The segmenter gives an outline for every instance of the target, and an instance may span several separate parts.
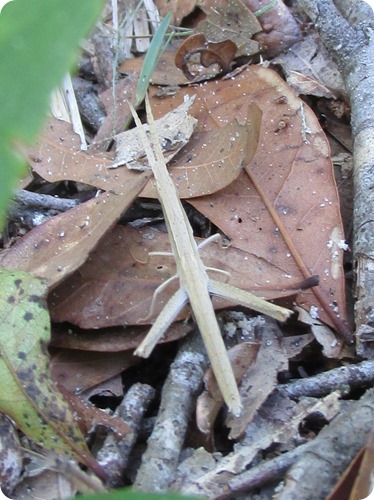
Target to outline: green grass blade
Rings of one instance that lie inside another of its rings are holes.
[[[164,18],[157,30],[151,42],[144,60],[139,79],[136,95],[136,108],[142,102],[146,94],[150,79],[153,72],[161,55],[172,35],[170,35],[168,39],[164,44],[164,38],[169,25],[172,14],[170,11]]]

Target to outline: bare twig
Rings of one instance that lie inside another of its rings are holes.
[[[374,380],[374,360],[368,360],[355,365],[343,366],[320,374],[283,385],[279,386],[280,391],[289,397],[294,398],[299,398],[303,396],[321,397],[331,392],[342,388],[346,385],[352,388],[362,387],[367,384],[373,384]]]
[[[221,495],[214,497],[214,500],[221,500],[232,499],[235,494],[247,492],[255,488],[258,488],[267,484],[276,482],[281,480],[286,472],[310,447],[310,443],[306,443],[271,460],[262,462],[261,464],[242,473],[229,480],[227,486],[227,491]]]
[[[142,463],[138,471],[134,487],[139,490],[152,491],[166,491],[171,483],[175,478],[175,474],[181,449],[185,439],[188,423],[195,406],[197,395],[202,386],[202,378],[208,363],[200,336],[192,333],[185,341],[170,369],[169,374],[163,388],[160,408],[152,434],[147,443],[147,449],[142,458]]]
[[[123,486],[123,475],[128,463],[129,456],[136,439],[144,415],[155,394],[155,390],[149,385],[137,383],[132,386],[119,406],[116,410],[115,414],[123,419],[126,424],[130,427],[132,432],[125,436],[120,441],[112,432],[108,435],[102,447],[97,455],[97,461],[103,468],[107,475],[106,485],[113,487]]]
[[[60,211],[58,212],[63,212],[68,210],[74,207],[80,203],[79,200],[62,198],[44,194],[37,193],[25,190],[17,190],[15,194],[14,199],[16,203],[30,208],[39,208]]]
[[[54,215],[58,212],[64,212],[73,208],[79,204],[79,200],[62,198],[56,197],[49,195],[37,193],[25,190],[17,190],[14,196],[14,200],[9,209],[8,214],[8,219],[13,221],[20,220],[27,226],[34,227],[40,224]]]

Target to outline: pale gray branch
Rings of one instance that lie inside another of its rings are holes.
[[[188,424],[195,407],[197,395],[202,386],[202,378],[208,362],[200,336],[195,332],[187,338],[171,366],[169,374],[163,387],[161,403],[153,432],[148,441],[146,450],[142,458],[142,463],[138,471],[134,487],[139,490],[145,491],[164,492],[174,480],[179,457],[185,438]]]
[[[320,397],[324,396],[330,392],[341,389],[345,386],[349,386],[351,389],[364,386],[366,384],[373,384],[374,380],[374,360],[364,361],[355,365],[344,366],[327,371],[312,377],[298,380],[284,385],[278,386],[281,392],[291,398],[299,398],[303,396]]]
[[[155,394],[155,390],[149,385],[137,383],[132,386],[115,412],[118,417],[122,418],[127,425],[131,428],[131,432],[119,440],[112,431],[109,433],[102,447],[97,454],[97,460],[107,474],[107,479],[106,484],[112,487],[123,486],[123,475],[128,463],[128,460],[134,444],[137,438],[140,426],[142,423],[144,414],[148,408]]]

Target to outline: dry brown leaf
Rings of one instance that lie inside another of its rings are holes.
[[[136,72],[120,80],[115,86],[115,91],[113,96],[113,89],[109,88],[100,95],[100,100],[106,111],[107,116],[101,125],[94,139],[94,143],[90,146],[91,153],[101,151],[105,152],[109,143],[107,139],[113,138],[117,134],[123,131],[128,123],[132,119],[128,103],[129,102],[134,105],[136,104],[136,89],[138,81],[139,73]]]
[[[179,26],[184,18],[185,17],[192,13],[195,8],[199,3],[199,0],[154,0],[154,2],[159,11],[161,17],[165,17],[171,10],[173,13],[171,20],[171,23]]]
[[[272,392],[277,383],[277,379],[278,373],[288,369],[289,360],[293,358],[302,352],[303,348],[313,341],[312,335],[304,335],[289,337],[281,337],[279,328],[274,321],[267,318],[263,325],[257,325],[257,332],[261,345],[256,358],[245,375],[240,388],[240,392],[242,397],[243,410],[239,418],[235,420],[229,414],[226,420],[227,425],[231,428],[230,437],[234,439],[242,435],[256,416],[258,411],[262,406],[268,397]],[[274,418],[268,414],[269,421]]]
[[[237,48],[236,57],[241,56],[249,56],[258,53],[258,43],[252,39],[253,34],[260,32],[262,28],[255,15],[239,0],[228,0],[222,3],[217,1],[211,7],[205,3],[205,10],[207,13],[207,18],[200,22],[196,28],[196,32],[203,33],[210,42],[221,42],[229,39],[236,44]]]
[[[100,153],[92,154],[80,150],[79,136],[73,132],[70,124],[51,117],[38,144],[29,149],[29,163],[33,170],[48,182],[63,182],[69,180],[90,185],[103,190],[110,190],[114,192],[121,192],[123,184],[129,179],[133,178],[136,174],[122,170],[113,173],[109,169],[113,162],[113,158],[108,153],[104,155]]]
[[[185,76],[181,70],[177,68],[174,61],[175,59],[175,53],[178,48],[175,43],[171,42],[171,43],[161,56],[153,73],[152,74],[150,82],[155,85],[165,86],[168,87],[188,84],[189,80]],[[144,60],[144,56],[125,60],[119,67],[118,71],[124,73],[140,73]],[[175,94],[179,89],[178,87],[174,91]]]
[[[303,38],[300,27],[294,15],[286,5],[283,0],[278,0],[269,10],[258,16],[258,20],[262,26],[262,30],[253,37],[259,44],[260,51],[268,57],[273,57],[278,54],[282,53],[286,53],[288,48],[293,46],[296,42]],[[256,12],[266,6],[262,0],[243,0],[243,2],[252,12]]]
[[[157,129],[158,139],[163,149],[164,157],[166,163],[170,162],[171,160],[189,140],[197,124],[197,120],[190,115],[188,115],[188,111],[193,103],[194,97],[188,99],[177,108],[158,120],[157,125]],[[115,136],[116,150],[115,161],[110,168],[116,168],[121,166],[140,171],[150,169],[145,151],[137,127]],[[149,126],[145,123],[143,127],[149,134]]]
[[[106,237],[89,257],[84,265],[69,279],[56,288],[50,296],[49,306],[52,317],[57,322],[68,321],[83,328],[101,328],[109,326],[148,323],[155,317],[148,318],[153,294],[157,287],[165,278],[169,278],[175,274],[175,265],[173,259],[169,257],[153,257],[148,259],[148,251],[170,251],[167,235],[163,245],[158,244],[157,232],[147,228],[140,231],[128,227],[116,226]],[[156,303],[155,315],[160,311],[165,294],[161,294]],[[166,291],[166,296],[173,291],[177,283]]]
[[[253,156],[256,148],[261,121],[261,113],[255,105],[248,109],[248,120],[243,124],[239,124],[237,120],[232,121],[227,126],[209,131],[194,133],[188,144],[170,164],[170,174],[178,189],[179,196],[184,199],[207,195],[219,191],[230,184],[237,178],[245,163],[246,159]],[[157,193],[154,180],[152,177],[140,196],[145,197],[157,197]]]
[[[336,96],[340,96],[345,95],[345,89],[343,80],[338,67],[321,41],[317,33],[311,33],[284,53],[273,60],[273,63],[280,64],[287,77],[294,71],[319,82],[328,89]]]
[[[273,390],[277,383],[277,378],[278,372],[287,368],[288,364],[288,359],[282,347],[279,337],[279,328],[269,320],[265,327],[258,328],[259,333],[261,329],[261,345],[254,362],[250,367],[245,376],[240,387],[240,391],[242,403],[242,411],[239,417],[235,418],[227,417],[226,422],[227,426],[231,429],[230,434],[230,439],[236,439],[243,433],[248,425],[252,420],[258,410]]]
[[[311,333],[307,334],[303,334],[298,336],[284,337],[282,339],[282,347],[288,359],[292,359],[294,358],[303,351],[303,349],[314,341],[314,335]]]
[[[225,127],[213,127],[212,131],[195,134],[191,142],[172,163],[173,167],[172,176],[176,182],[181,199],[192,196],[201,196],[222,189],[229,184],[239,175],[245,154],[251,155],[257,141],[260,119],[259,115],[253,108],[253,120],[247,123],[239,124],[234,120]],[[93,155],[79,151],[79,137],[72,132],[70,126],[58,120],[51,119],[39,146],[32,149],[29,153],[30,164],[35,171],[47,181],[54,182],[70,180],[90,185],[105,190],[120,193],[137,179],[137,174],[124,167],[115,169],[109,168],[116,162],[110,157],[110,153]],[[147,197],[156,197],[155,187],[152,182],[141,195]],[[173,117],[177,110],[173,108],[166,122],[172,128]],[[220,149],[215,148],[217,143],[221,144]],[[246,151],[251,143],[253,148]],[[212,148],[207,148],[208,144],[213,144]],[[141,157],[141,150],[137,154]]]
[[[296,262],[293,252],[285,242],[278,224],[282,224],[300,258],[309,272],[320,277],[320,286],[302,293],[298,301],[301,306],[309,311],[312,306],[320,319],[344,333],[348,330],[341,320],[346,320],[344,278],[342,263],[344,240],[337,189],[334,177],[328,142],[315,116],[274,71],[256,66],[247,69],[233,79],[218,82],[207,82],[194,87],[193,92],[197,97],[191,112],[198,119],[200,130],[209,130],[230,121],[234,115],[242,123],[248,107],[254,101],[260,108],[263,114],[262,127],[256,155],[246,170],[251,175],[251,179],[243,173],[225,189],[208,197],[191,200],[190,203],[221,229],[231,240],[232,246],[246,252],[259,263],[246,289],[256,292],[256,283],[262,280],[264,262],[269,262],[284,273],[284,285],[289,280],[303,280],[305,276]],[[174,106],[184,97],[181,93],[173,98],[160,100],[153,98],[153,109],[156,116],[167,112],[170,106]],[[253,185],[253,181],[262,189],[262,197]],[[269,287],[273,282],[273,275],[268,275]],[[273,214],[280,220],[274,223]],[[192,93],[190,89],[184,89],[184,93]],[[272,207],[273,215],[269,211],[268,206]]]
[[[210,367],[204,375],[205,391],[198,397],[196,409],[196,420],[197,426],[201,432],[207,434],[211,432],[213,428],[214,422],[218,414],[224,403],[222,395],[211,367]],[[228,352],[229,358],[232,365],[236,381],[239,385],[246,372],[256,358],[260,345],[259,343],[255,343],[243,342],[230,349]]]
[[[100,384],[123,372],[125,370],[139,363],[137,358],[133,356],[131,351],[103,352],[99,352],[65,349],[59,349],[52,352],[50,367],[54,381],[72,393],[79,394]]]
[[[49,287],[55,286],[81,266],[100,239],[117,220],[135,198],[148,179],[149,173],[135,174],[134,182],[124,187],[124,191],[120,196],[112,193],[103,193],[97,197],[66,212],[58,215],[30,231],[9,250],[0,255],[0,263],[4,268],[24,270],[45,279]]]
[[[300,307],[296,306],[295,310],[299,313],[299,320],[305,324],[309,325],[312,332],[317,341],[322,347],[324,356],[327,358],[333,358],[335,359],[340,357],[341,347],[337,341],[334,334],[330,328],[317,319],[312,317],[309,313]]]
[[[210,77],[214,76],[220,72],[226,73],[230,70],[230,66],[237,51],[237,47],[235,43],[229,39],[224,40],[221,42],[209,42],[203,33],[197,33],[187,38],[180,46],[175,56],[175,64],[177,68],[181,69],[188,80],[193,80],[197,77],[203,76],[206,77],[206,75],[195,74],[191,72],[189,65],[190,60],[198,54],[200,58],[200,63],[204,68],[208,68],[215,64],[218,64],[218,69],[211,74]]]
[[[328,88],[321,83],[312,78],[311,78],[293,70],[289,70],[287,78],[287,82],[290,86],[297,94],[302,95],[311,95],[319,97],[324,97],[327,99],[335,99],[336,95],[331,92]]]
[[[53,347],[83,351],[106,352],[114,352],[131,350],[135,350],[149,331],[149,326],[124,327],[120,327],[116,329],[110,328],[101,328],[100,330],[88,331],[86,330],[82,331],[70,326],[69,324],[69,328],[63,325],[52,325],[52,332],[50,344]],[[184,322],[176,322],[170,326],[160,343],[174,341],[183,337],[191,331],[192,327]]]
[[[171,283],[155,297],[153,311],[151,315],[151,306],[154,293],[157,287],[176,273],[175,263],[172,256],[148,256],[150,252],[171,252],[168,234],[149,228],[138,230],[129,227],[117,226],[103,239],[84,264],[76,273],[50,293],[49,308],[53,320],[59,322],[68,321],[85,329],[124,325],[149,324],[153,322],[165,303],[176,290],[178,286],[178,279]],[[257,259],[253,259],[245,252],[232,247],[223,248],[220,243],[213,243],[204,247],[200,252],[204,263],[211,268],[221,269],[229,273],[228,283],[239,288],[244,288],[259,265]],[[293,290],[280,288],[284,280],[284,274],[271,264],[263,262],[262,267],[264,274],[256,284],[256,290],[259,295],[269,297],[287,296],[295,293],[299,284],[293,281]],[[214,296],[213,301],[215,308],[227,307],[230,303]],[[212,271],[212,277],[219,280],[228,279]],[[272,287],[267,283],[267,279],[270,274],[273,278]],[[274,284],[278,284],[280,289],[274,290]],[[179,317],[186,317],[187,311]]]

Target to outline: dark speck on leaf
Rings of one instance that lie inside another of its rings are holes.
[[[27,356],[25,352],[21,351],[19,352],[18,353],[18,358],[22,360],[25,360]]]
[[[46,301],[43,297],[33,294],[28,297],[28,301],[32,303],[38,304],[40,308],[47,309],[47,305]]]
[[[47,374],[45,373],[43,373],[39,375],[38,380],[40,384],[43,384],[48,378]]]
[[[33,294],[34,295],[30,295],[28,301],[29,299],[29,302],[39,303],[41,299],[40,296]]]
[[[48,355],[48,343],[43,340],[38,341],[40,342],[40,348],[42,352],[44,355]]]
[[[22,284],[22,280],[20,279],[16,279],[14,280],[14,284],[17,288]]]
[[[28,322],[32,320],[34,317],[32,313],[28,311],[24,314],[23,319]]]
[[[42,395],[42,393],[38,386],[33,383],[29,383],[26,388],[26,391],[29,397],[31,397],[34,401],[41,397]]]
[[[30,372],[28,371],[18,371],[17,374],[19,379],[23,381],[25,381],[29,379],[30,377]]]
[[[8,297],[8,303],[11,304],[15,303],[15,296],[12,295]]]

